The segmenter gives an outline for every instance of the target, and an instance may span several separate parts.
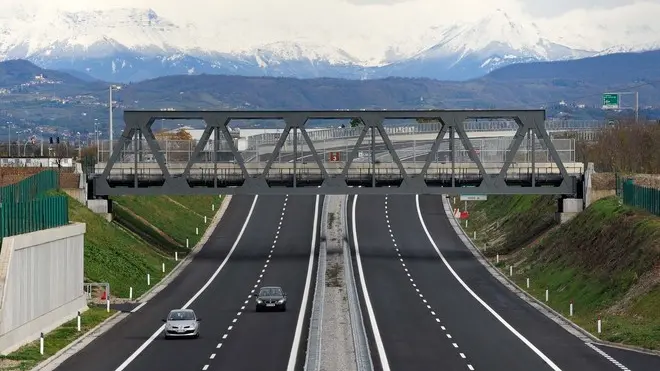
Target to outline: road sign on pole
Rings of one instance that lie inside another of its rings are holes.
[[[485,201],[487,200],[487,196],[485,195],[460,195],[460,201]]]
[[[604,93],[602,97],[603,99],[603,109],[619,109],[619,105],[620,95],[617,93]]]

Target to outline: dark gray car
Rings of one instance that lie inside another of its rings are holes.
[[[268,286],[266,287],[262,287],[257,295],[256,300],[256,311],[258,312],[263,310],[276,309],[282,311],[286,311],[286,300],[287,302],[286,294],[281,287],[273,286]]]

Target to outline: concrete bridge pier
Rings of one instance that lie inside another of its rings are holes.
[[[562,196],[558,201],[558,206],[557,211],[555,214],[555,219],[558,223],[562,224],[572,219],[578,214],[584,210],[583,199],[581,198],[570,198]]]
[[[557,202],[557,211],[555,215],[555,220],[561,224],[562,224],[570,220],[589,206],[592,201],[592,195],[591,178],[594,171],[594,164],[589,162],[585,168],[583,177],[577,179],[578,184],[577,188],[578,194],[573,197],[561,195]]]

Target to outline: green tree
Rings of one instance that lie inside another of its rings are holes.
[[[350,122],[350,127],[359,127],[359,126],[364,124],[362,120],[363,119],[357,118],[352,118]]]

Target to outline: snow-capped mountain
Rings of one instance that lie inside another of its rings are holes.
[[[498,68],[515,63],[562,60],[590,56],[593,52],[578,50],[554,43],[543,37],[538,27],[533,23],[515,22],[503,11],[499,9],[492,14],[473,23],[468,23],[452,26],[438,32],[439,40],[431,47],[404,61],[391,64],[381,69],[376,75],[387,75],[413,77],[422,77],[433,75],[445,78],[450,76],[454,79],[467,79],[479,76]]]
[[[427,77],[451,80],[459,80],[477,77],[497,68],[514,63],[561,60],[596,55],[601,50],[580,50],[555,41],[534,23],[514,19],[500,9],[480,19],[432,27],[410,34],[418,38],[410,42],[404,38],[388,46],[380,56],[371,56],[368,62],[333,44],[307,38],[269,42],[258,46],[242,44],[240,35],[231,35],[231,27],[213,31],[195,24],[164,19],[151,9],[119,9],[72,12],[52,9],[37,12],[18,9],[0,16],[0,59],[27,59],[45,68],[81,71],[94,78],[110,81],[137,81],[171,74],[237,74],[251,76],[267,76],[367,78],[389,76]],[[659,44],[640,46],[630,45],[629,50],[650,50]],[[607,53],[623,50],[620,46],[603,52]]]

